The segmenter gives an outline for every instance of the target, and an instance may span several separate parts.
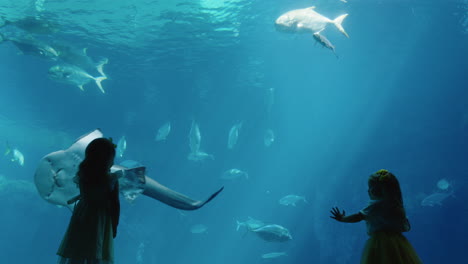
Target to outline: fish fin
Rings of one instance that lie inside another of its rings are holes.
[[[101,91],[102,93],[106,93],[105,92],[101,84],[102,81],[107,79],[107,77],[105,76],[100,76],[102,77],[98,77],[92,78],[95,80],[96,84]]]
[[[103,69],[103,66],[108,63],[109,60],[106,58],[104,58],[104,59],[100,61],[96,67],[97,71],[103,76],[106,77],[108,76],[104,73]]]
[[[89,48],[85,47],[87,48],[83,48],[83,50],[82,50],[84,55],[87,56],[87,49]]]
[[[311,9],[312,10],[316,8],[315,6],[312,6],[305,9]]]
[[[6,143],[6,149],[4,155],[6,156],[11,153],[11,148],[8,141]]]
[[[84,91],[83,85],[78,85],[79,89],[82,91]]]
[[[237,228],[236,226],[236,231],[239,231],[240,227],[241,227],[242,223],[237,220],[236,219]]]
[[[349,14],[346,14],[339,16],[332,21],[335,26],[337,27],[340,32],[344,34],[348,39],[349,37],[349,36],[346,32],[342,26],[342,23],[344,20],[348,15]]]

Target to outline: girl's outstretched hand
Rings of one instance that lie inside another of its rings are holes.
[[[336,220],[341,222],[344,216],[345,216],[345,212],[344,209],[342,213],[341,213],[338,207],[333,207],[331,211],[329,212],[333,215],[331,216],[330,217]]]

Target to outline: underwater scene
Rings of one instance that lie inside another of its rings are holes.
[[[120,220],[114,244],[114,264],[313,263],[330,264],[359,263],[368,237],[366,223],[340,223],[341,212],[360,215],[372,197],[369,176],[384,168],[398,177],[405,211],[411,227],[403,233],[424,264],[464,263],[468,241],[468,78],[468,1],[462,0],[111,0],[0,0],[0,263],[57,263],[57,251],[69,224],[79,189],[73,179],[89,142],[98,137],[111,138],[117,150],[112,170],[120,178]]]

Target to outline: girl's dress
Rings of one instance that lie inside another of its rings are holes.
[[[111,183],[107,182],[103,184],[88,184],[91,186],[80,186],[80,194],[81,198],[75,207],[67,230],[64,236],[57,253],[59,256],[58,264],[112,264],[114,261],[114,248],[113,239],[115,236],[119,210],[118,193],[118,182],[114,179]]]
[[[408,219],[397,209],[388,202],[381,200],[371,200],[368,206],[359,212],[364,215],[367,227],[367,231],[370,237],[367,241],[365,245],[361,260],[361,264],[423,264],[412,246],[406,238],[401,233],[409,231],[410,227]]]

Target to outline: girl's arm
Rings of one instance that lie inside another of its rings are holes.
[[[354,214],[347,216],[345,216],[345,211],[343,210],[342,214],[338,208],[339,207],[335,207],[330,211],[332,215],[330,217],[340,222],[353,223],[359,222],[363,220],[364,220],[364,215],[359,212],[359,213]]]

